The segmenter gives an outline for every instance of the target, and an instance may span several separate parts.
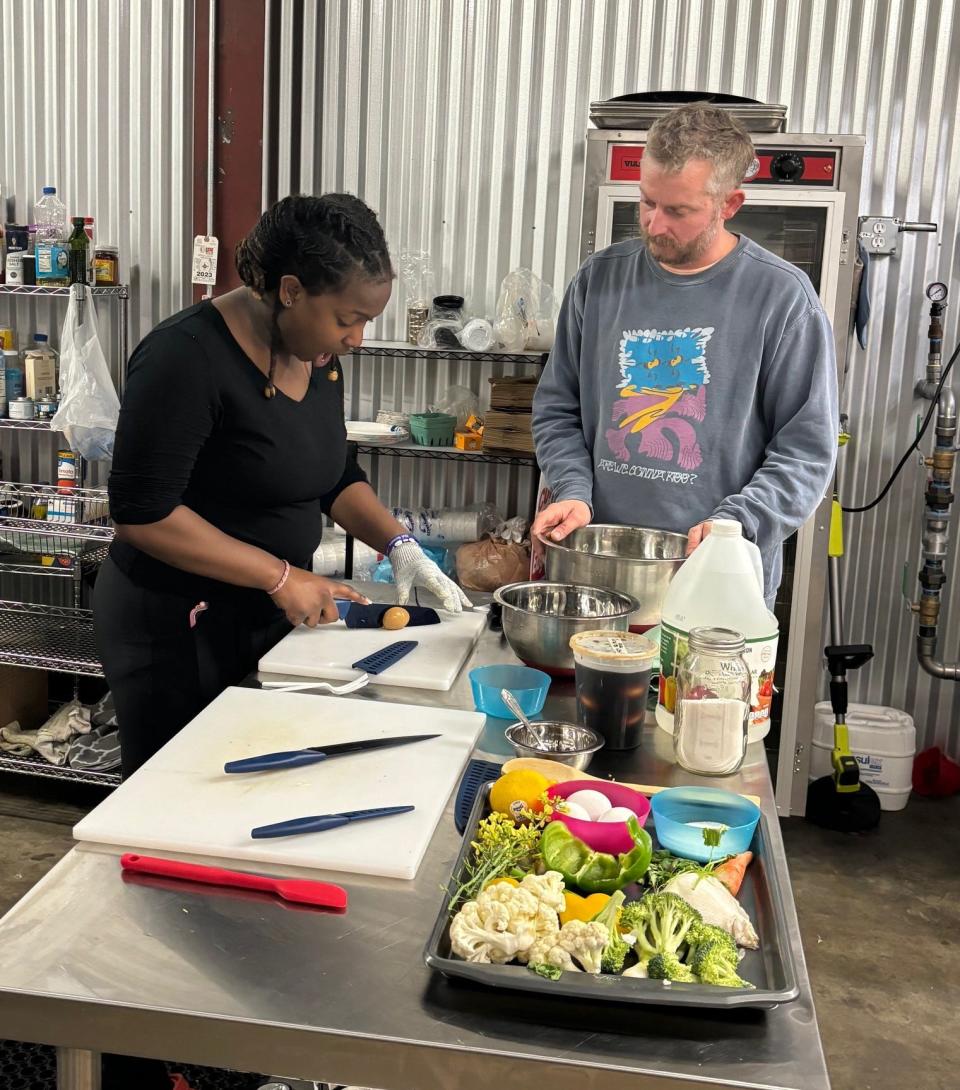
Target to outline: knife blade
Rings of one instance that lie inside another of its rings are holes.
[[[355,822],[406,813],[416,809],[412,804],[322,815],[317,815],[288,820],[265,826],[257,827],[251,830],[251,837],[255,839],[274,838],[333,829]]]
[[[299,767],[320,762],[329,758],[399,746],[440,737],[438,733],[366,739],[332,744],[328,746],[306,747],[296,750],[274,752],[228,762],[224,765],[224,772],[230,774],[245,773]]]

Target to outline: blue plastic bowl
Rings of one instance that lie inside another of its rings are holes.
[[[502,688],[510,691],[527,717],[538,715],[543,708],[552,679],[546,673],[529,667],[506,665],[493,665],[473,669],[469,675],[475,706],[480,711],[492,716],[516,721],[516,717],[503,702],[500,695]]]
[[[703,843],[703,828],[689,825],[690,822],[713,822],[727,826],[718,846],[712,849],[713,858],[717,859],[747,851],[750,847],[760,815],[760,808],[742,796],[722,789],[696,786],[667,789],[652,795],[651,809],[659,844],[676,855],[706,863],[711,857],[711,849]]]

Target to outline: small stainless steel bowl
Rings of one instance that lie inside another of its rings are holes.
[[[506,729],[505,736],[518,757],[535,757],[554,761],[581,771],[587,769],[595,754],[604,746],[604,739],[596,732],[581,725],[559,721],[535,721],[533,731],[522,723],[516,723]]]
[[[611,589],[541,581],[530,581],[504,586],[495,592],[494,599],[502,608],[502,625],[504,636],[513,650],[524,663],[552,674],[574,672],[574,658],[568,642],[575,633],[601,628],[627,631],[639,604],[634,597]]]

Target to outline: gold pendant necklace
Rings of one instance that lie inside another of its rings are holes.
[[[276,394],[276,389],[274,383],[274,378],[276,363],[276,359],[275,355],[271,350],[270,362],[267,379],[267,383],[264,389],[264,394],[265,398],[270,399],[274,398]]]
[[[277,391],[274,382],[274,377],[276,366],[276,358],[275,353],[271,352],[270,364],[267,379],[267,383],[264,388],[264,397],[268,399],[273,399],[276,395]],[[308,361],[304,361],[309,388],[311,366]],[[328,375],[335,382],[338,377],[336,374]]]

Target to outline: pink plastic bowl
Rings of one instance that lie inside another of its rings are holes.
[[[561,821],[569,828],[571,833],[594,850],[614,854],[629,852],[635,845],[625,822],[599,822],[585,821],[557,813],[553,819]],[[548,789],[548,795],[552,797],[567,798],[578,791],[589,789],[598,791],[608,799],[611,805],[627,807],[636,813],[639,824],[643,827],[651,809],[650,801],[637,791],[617,783],[595,780],[559,782]]]

